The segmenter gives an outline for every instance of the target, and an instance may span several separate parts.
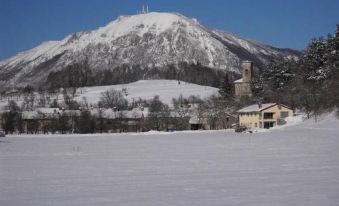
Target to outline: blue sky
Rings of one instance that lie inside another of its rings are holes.
[[[221,29],[244,37],[257,40],[274,46],[288,48],[303,49],[313,37],[325,36],[329,33],[334,33],[336,24],[339,23],[339,0],[207,0],[101,0],[0,0],[0,59],[4,59],[14,55],[18,52],[32,48],[44,41],[53,40],[59,40],[71,33],[93,29],[105,25],[120,15],[133,14],[144,4],[148,4],[152,11],[172,11],[181,13],[187,16],[196,18],[203,24],[211,28]]]

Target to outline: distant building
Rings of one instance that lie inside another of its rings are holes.
[[[147,127],[145,124],[145,119],[148,117],[149,113],[148,108],[133,108],[133,109],[128,111],[128,110],[119,111],[114,109],[102,109],[98,108],[100,109],[95,109],[91,110],[91,115],[95,116],[97,119],[101,119],[104,120],[104,126],[107,131],[111,133],[128,132],[141,132],[148,131]]]
[[[290,107],[280,104],[276,103],[272,103],[262,104],[257,104],[251,105],[249,106],[241,109],[237,111],[239,119],[239,125],[248,128],[252,129],[255,128],[266,128],[268,129],[277,125],[281,125],[286,123],[285,118],[288,117],[293,116],[294,112],[293,111]]]
[[[21,116],[23,123],[23,131],[26,133],[47,133],[50,128],[52,124],[56,124],[52,121],[59,118],[60,114],[62,111],[57,108],[37,108],[33,111],[23,111],[21,115]]]
[[[229,114],[226,113],[223,117],[224,118],[216,118],[215,116],[211,117],[210,114],[204,113],[201,117],[195,116],[197,115],[192,115],[189,120],[190,128],[192,130],[210,130],[227,129],[232,128],[233,125],[236,124],[237,120],[237,118],[235,115]]]
[[[237,80],[234,82],[235,90],[235,95],[238,97],[244,96],[248,96],[251,97],[252,95],[251,84],[253,73],[253,63],[250,61],[244,61],[242,62],[241,63],[241,68],[242,78]]]

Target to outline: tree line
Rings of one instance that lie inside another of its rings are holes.
[[[322,37],[311,40],[300,58],[275,59],[265,66],[252,80],[251,85],[253,97],[251,98],[246,97],[238,98],[234,98],[234,75],[230,74],[225,75],[220,84],[220,88],[219,93],[227,99],[236,99],[237,105],[247,105],[252,103],[265,102],[275,102],[285,104],[295,109],[299,109],[307,113],[308,117],[312,116],[316,118],[320,113],[331,111],[339,108],[339,27],[338,25],[334,35],[330,34],[326,37]]]
[[[118,67],[99,70],[95,72],[91,70],[87,61],[80,63],[75,63],[67,66],[59,71],[54,71],[49,74],[46,81],[42,86],[44,88],[52,91],[61,88],[75,87],[96,86],[122,84],[133,82],[144,79],[165,79],[178,80],[203,85],[218,87],[220,78],[225,73],[224,71],[211,68],[204,66],[199,63],[192,63],[182,62],[175,65],[173,64],[160,67],[153,66],[151,67],[144,67],[140,65],[130,65],[124,64]]]
[[[337,25],[336,33],[333,35],[330,34],[326,37],[315,38],[309,43],[302,56],[298,59],[279,59],[271,62],[260,75],[260,76],[253,81],[252,86],[254,95],[256,99],[266,101],[280,102],[305,111],[308,115],[316,117],[323,112],[339,108],[339,25]]]

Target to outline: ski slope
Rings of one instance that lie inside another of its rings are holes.
[[[198,96],[203,99],[208,97],[214,94],[218,96],[218,88],[211,87],[207,86],[203,86],[180,81],[179,85],[177,80],[142,80],[127,84],[123,84],[107,86],[103,86],[89,87],[80,88],[80,93],[76,99],[80,101],[85,97],[89,103],[93,104],[97,103],[100,99],[101,93],[106,91],[112,89],[118,90],[127,89],[127,94],[126,98],[131,102],[140,98],[149,100],[153,98],[156,94],[160,96],[160,100],[167,104],[172,104],[172,98],[177,98],[181,94],[185,97],[192,95]]]
[[[210,131],[163,133],[83,135],[35,136],[10,136],[0,141],[0,205],[9,206],[23,205],[28,206],[62,205],[83,206],[101,205],[128,206],[155,206],[183,205],[205,206],[228,205],[285,206],[295,205],[320,206],[337,206],[339,201],[339,122],[332,114],[316,123],[312,120],[288,127],[261,133],[250,133],[239,134],[232,131]]]

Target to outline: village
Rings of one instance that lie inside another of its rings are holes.
[[[219,101],[217,97],[213,97],[207,102],[198,98],[185,99],[181,96],[177,99],[173,99],[173,104],[171,108],[159,100],[159,97],[155,97],[151,100],[137,103],[127,106],[119,105],[120,103],[107,102],[106,106],[100,107],[100,105],[77,104],[74,99],[72,104],[59,106],[55,101],[47,107],[34,106],[37,99],[28,101],[26,96],[26,104],[22,102],[22,108],[15,104],[15,99],[18,99],[18,93],[12,91],[1,98],[8,101],[8,105],[4,106],[0,111],[0,129],[7,133],[37,134],[74,133],[110,133],[133,132],[146,132],[151,130],[166,131],[191,130],[208,130],[235,129],[236,132],[253,131],[260,129],[268,129],[280,125],[286,124],[285,118],[294,116],[294,110],[286,105],[275,102],[271,103],[259,102],[241,107],[241,108],[228,105],[228,101]],[[250,99],[252,96],[251,84],[253,77],[253,63],[249,61],[243,61],[241,64],[242,78],[234,81],[234,93],[239,102],[244,98]],[[69,101],[70,96],[66,96],[64,101]],[[211,106],[201,106],[212,104]]]
[[[229,1],[127,0],[123,1],[113,0],[87,1],[81,0],[30,0],[0,0],[0,206],[109,206],[236,206],[337,206],[339,201],[339,0]]]

